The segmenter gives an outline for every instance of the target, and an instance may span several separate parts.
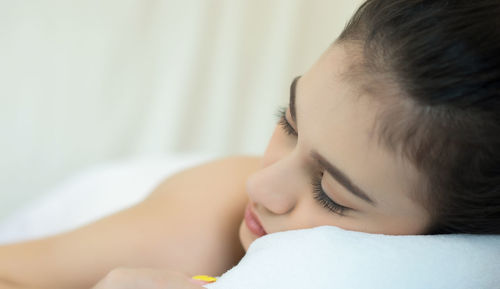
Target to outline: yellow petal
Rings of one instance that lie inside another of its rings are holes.
[[[197,276],[193,276],[192,279],[199,280],[211,283],[216,281],[218,279],[216,278],[211,276],[205,275],[195,275]]]

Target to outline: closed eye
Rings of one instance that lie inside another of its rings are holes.
[[[321,179],[323,175],[322,173],[319,175],[314,176],[312,182],[314,197],[314,199],[320,203],[324,207],[330,211],[344,217],[346,211],[353,210],[349,208],[339,204],[330,198],[327,194],[323,189],[321,183]]]
[[[286,112],[287,108],[285,107],[280,107],[278,110],[277,115],[279,118],[278,123],[287,135],[298,137],[298,134],[288,121],[286,118]]]

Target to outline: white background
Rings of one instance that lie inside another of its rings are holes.
[[[38,197],[56,184],[88,166],[126,158],[180,153],[259,154],[263,152],[276,120],[274,115],[278,105],[287,105],[290,81],[296,76],[304,73],[338,35],[360,1],[345,0],[58,0],[0,0],[0,220],[28,200]]]

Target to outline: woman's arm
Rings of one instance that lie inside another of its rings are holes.
[[[141,267],[164,268],[190,275],[203,274],[218,275],[235,265],[244,253],[238,241],[238,230],[247,198],[244,189],[247,176],[258,168],[259,159],[254,157],[233,157],[205,164],[179,173],[166,180],[144,201],[132,207],[75,230],[43,239],[4,246],[0,246],[0,280],[7,284],[12,283],[21,286],[44,287],[54,289],[89,288],[115,267]]]

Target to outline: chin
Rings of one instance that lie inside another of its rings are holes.
[[[257,239],[249,230],[246,225],[244,220],[242,220],[239,230],[239,237],[241,244],[245,251],[246,252],[253,241]]]

